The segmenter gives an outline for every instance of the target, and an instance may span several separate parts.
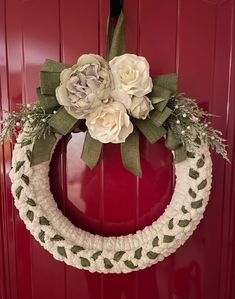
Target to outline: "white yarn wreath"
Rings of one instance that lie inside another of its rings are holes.
[[[32,148],[32,144],[20,145],[25,133],[21,133],[13,153],[12,168],[10,175],[12,183],[12,193],[14,197],[16,207],[27,228],[39,243],[58,260],[63,261],[67,264],[80,269],[86,269],[91,272],[110,273],[126,273],[143,269],[161,261],[179,248],[190,237],[202,218],[209,198],[212,175],[212,162],[207,144],[202,144],[195,154],[190,154],[186,160],[175,165],[176,181],[175,189],[170,203],[166,208],[163,214],[151,225],[133,234],[117,237],[104,237],[87,232],[73,225],[62,213],[58,208],[51,192],[48,175],[50,162],[44,162],[31,168],[30,163]]]

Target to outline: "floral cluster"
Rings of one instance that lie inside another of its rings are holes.
[[[103,143],[122,143],[133,132],[133,126],[130,117],[141,119],[146,119],[153,108],[151,101],[147,96],[152,90],[153,84],[149,72],[149,65],[146,58],[132,54],[126,54],[113,58],[108,64],[101,56],[93,54],[88,54],[80,57],[75,65],[62,71],[60,77],[61,83],[56,90],[56,96],[59,104],[63,106],[69,114],[78,119],[85,119],[88,130],[91,136]]]

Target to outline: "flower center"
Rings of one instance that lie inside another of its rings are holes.
[[[137,74],[136,70],[133,69],[130,65],[126,65],[125,67],[120,70],[119,71],[119,76],[122,83],[126,85],[131,83],[131,82],[135,81]]]

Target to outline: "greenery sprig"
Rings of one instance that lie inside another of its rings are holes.
[[[48,135],[52,135],[52,128],[49,126],[48,121],[52,115],[51,113],[47,113],[46,110],[41,107],[39,103],[35,103],[31,104],[19,104],[19,112],[13,111],[15,112],[4,112],[8,114],[6,118],[1,122],[2,126],[2,131],[0,134],[0,144],[6,141],[10,141],[20,133],[25,125],[28,124],[28,129],[25,130],[25,137],[24,141],[29,139],[34,140],[38,139],[42,137],[44,138]],[[55,113],[56,111],[52,112]]]
[[[207,121],[207,118],[211,115],[198,106],[195,100],[187,98],[182,95],[178,95],[171,98],[168,104],[173,112],[167,120],[165,124],[166,127],[171,129],[175,135],[181,140],[186,147],[188,151],[193,151],[199,146],[198,141],[200,139],[207,143],[214,149],[217,153],[222,155],[224,159],[228,160],[226,147],[228,146],[225,144],[226,140],[221,137],[222,133],[218,130],[210,126],[210,122]]]

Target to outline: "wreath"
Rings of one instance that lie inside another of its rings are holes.
[[[57,259],[77,268],[86,269],[91,272],[114,273],[125,273],[142,269],[160,261],[172,253],[188,239],[202,218],[209,198],[212,175],[212,163],[209,150],[209,145],[227,160],[226,146],[220,132],[210,126],[206,119],[209,114],[197,106],[196,101],[179,94],[177,88],[177,77],[174,73],[151,78],[149,74],[149,65],[146,58],[132,54],[125,54],[124,17],[122,12],[114,31],[109,21],[107,61],[99,55],[91,54],[81,55],[75,65],[70,66],[47,59],[40,73],[40,86],[37,90],[38,102],[21,106],[19,111],[8,112],[8,117],[2,122],[3,126],[0,136],[0,142],[11,140],[16,134],[17,140],[13,153],[12,168],[10,175],[15,205],[28,230],[41,245]],[[136,233],[118,237],[104,237],[92,234],[74,226],[59,210],[51,192],[48,175],[52,156],[57,143],[65,135],[74,131],[87,131],[81,157],[91,169],[99,162],[100,155],[104,143],[120,143],[123,166],[134,175],[141,176],[141,163],[139,153],[139,134],[143,134],[150,143],[154,143],[163,137],[167,148],[173,152],[176,177],[175,189],[170,203],[160,217],[151,225]]]

